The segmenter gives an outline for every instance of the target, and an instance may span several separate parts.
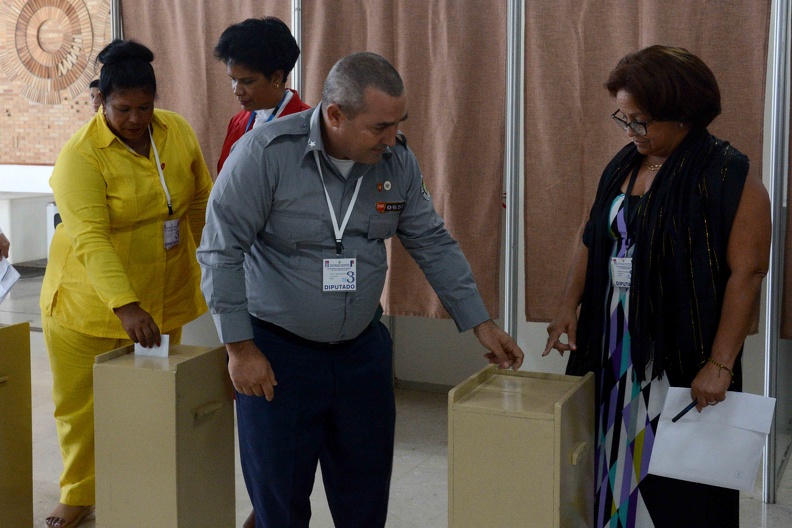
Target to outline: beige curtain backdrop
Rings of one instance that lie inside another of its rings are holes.
[[[506,2],[489,0],[431,0],[329,0],[302,2],[303,100],[312,105],[319,104],[323,82],[331,66],[341,57],[355,51],[374,51],[388,58],[400,72],[406,84],[409,118],[401,127],[421,165],[425,180],[436,206],[471,263],[480,291],[493,318],[498,315],[505,104]],[[158,106],[182,113],[196,130],[210,168],[213,172],[230,117],[238,111],[223,65],[213,60],[212,49],[223,28],[252,16],[276,15],[290,25],[290,0],[248,0],[242,1],[122,0],[124,37],[137,39],[153,48],[160,95]],[[390,271],[383,302],[387,314],[444,317],[448,316],[418,268],[396,240],[389,247]]]
[[[195,130],[211,173],[216,175],[216,167],[230,118],[241,109],[231,90],[231,83],[226,73],[225,65],[213,58],[213,49],[221,33],[230,25],[252,17],[277,16],[291,27],[291,2],[283,0],[186,1],[182,0],[121,0],[124,38],[137,40],[151,48],[155,56],[154,67],[158,85],[157,107],[174,111],[184,116]]]
[[[623,55],[654,44],[682,46],[699,56],[712,69],[721,88],[723,112],[709,128],[713,134],[728,141],[750,158],[752,174],[761,175],[765,78],[770,0],[743,0],[703,2],[699,0],[638,0],[630,3],[619,0],[534,0],[526,2],[525,69],[525,247],[526,319],[530,321],[550,321],[555,315],[571,258],[580,239],[580,229],[591,207],[601,172],[609,160],[628,140],[612,123],[609,116],[617,106],[603,86],[611,70]]]
[[[383,55],[398,69],[405,83],[408,100],[408,119],[401,127],[420,164],[426,183],[438,211],[470,261],[482,295],[492,317],[498,316],[499,261],[501,238],[505,97],[506,2],[483,0],[454,1],[370,0],[327,0],[320,2],[303,2],[303,70],[305,95],[314,103],[321,98],[321,88],[328,71],[339,58],[355,51],[371,51]],[[389,246],[389,274],[382,302],[387,314],[432,317],[448,317],[418,267],[395,238]]]

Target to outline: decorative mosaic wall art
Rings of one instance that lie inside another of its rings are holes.
[[[99,74],[95,56],[111,39],[110,0],[0,0],[0,102],[3,106],[0,121],[3,133],[0,137],[0,164],[53,164],[64,142],[93,115],[88,94],[88,83]]]

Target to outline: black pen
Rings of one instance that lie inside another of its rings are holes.
[[[672,419],[672,423],[676,422],[693,408],[697,405],[697,400],[694,400],[688,405],[673,418]]]

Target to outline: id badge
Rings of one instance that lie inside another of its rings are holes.
[[[180,219],[165,221],[164,226],[164,248],[167,250],[172,248],[180,243]]]
[[[340,257],[334,252],[326,252],[322,258],[323,277],[322,292],[343,292],[356,291],[357,276],[356,267],[356,251],[344,251]]]
[[[627,288],[631,287],[632,258],[627,258],[613,257],[610,262],[612,283],[614,287]]]

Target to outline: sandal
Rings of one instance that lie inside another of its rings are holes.
[[[77,508],[76,514],[73,518],[69,519],[56,515],[52,515],[46,518],[46,526],[54,528],[75,528],[87,517],[94,511],[95,507],[94,505],[84,506],[72,506],[64,505],[61,503],[59,507],[63,506],[67,508]]]

